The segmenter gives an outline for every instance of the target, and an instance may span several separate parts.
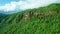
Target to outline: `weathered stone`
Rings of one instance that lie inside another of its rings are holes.
[[[50,15],[56,14],[56,12],[54,11],[49,11],[47,12],[29,12],[24,14],[24,18],[27,19],[31,17],[32,15],[38,17],[44,17]]]
[[[24,16],[25,19],[28,19],[30,17],[30,13],[26,13]]]

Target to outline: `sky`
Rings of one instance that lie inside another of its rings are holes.
[[[0,6],[2,6],[6,4],[12,2],[10,1],[14,1],[18,2],[20,0],[0,0]]]
[[[22,10],[31,9],[40,7],[50,5],[48,4],[56,3],[60,3],[60,0],[0,0],[0,13],[10,13]]]

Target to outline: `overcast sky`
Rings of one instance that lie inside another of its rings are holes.
[[[24,10],[29,9],[36,8],[48,5],[54,3],[60,3],[60,0],[0,0],[0,10],[4,10],[2,11],[6,12],[18,10]]]

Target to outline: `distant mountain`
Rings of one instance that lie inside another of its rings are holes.
[[[0,13],[0,17],[2,17],[6,15],[7,14]]]
[[[23,11],[24,10],[21,10],[9,11],[0,10],[0,13],[7,14],[11,14]]]
[[[6,16],[2,19],[0,19],[0,34],[60,34],[60,4],[51,4],[51,5],[44,7],[37,8],[25,10],[26,11],[16,13]]]

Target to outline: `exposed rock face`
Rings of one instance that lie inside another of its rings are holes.
[[[26,20],[27,19],[30,17],[30,13],[26,13],[24,16]]]
[[[33,15],[33,12],[28,12],[24,14],[24,19],[28,19],[29,17]]]
[[[38,17],[39,15],[40,17],[44,16],[44,13],[36,12],[33,14]]]
[[[33,16],[40,17],[44,17],[49,15],[53,15],[57,13],[54,11],[49,11],[47,12],[42,13],[44,12],[31,12],[25,13],[24,18],[27,19],[33,15]]]
[[[49,11],[44,14],[45,16],[57,14],[56,13],[55,11]]]
[[[54,11],[49,11],[49,14],[53,15],[57,13]]]

